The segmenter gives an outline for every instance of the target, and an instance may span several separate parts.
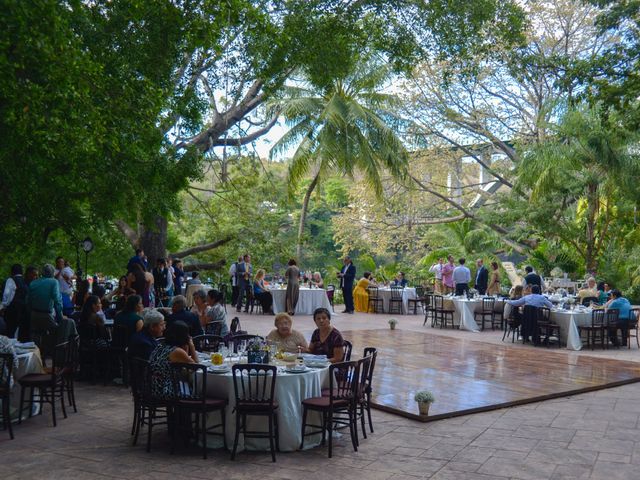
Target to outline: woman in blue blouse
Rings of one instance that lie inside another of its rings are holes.
[[[272,306],[273,302],[273,298],[271,293],[265,285],[264,283],[265,269],[259,269],[255,275],[253,285],[253,292],[256,299],[260,302],[262,309],[263,313],[268,314],[273,314]]]

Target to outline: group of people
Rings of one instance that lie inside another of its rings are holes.
[[[466,265],[466,259],[461,257],[458,261],[458,265],[455,264],[453,255],[449,255],[446,262],[444,258],[440,258],[437,263],[431,266],[429,271],[435,274],[434,292],[440,295],[454,293],[457,295],[463,295],[468,292],[471,281],[471,271]],[[491,262],[491,272],[485,267],[483,259],[476,259],[476,272],[474,282],[474,287],[480,295],[497,295],[501,293],[501,284],[499,266],[497,262]]]

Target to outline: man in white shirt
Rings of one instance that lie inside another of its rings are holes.
[[[437,263],[432,266],[429,271],[435,274],[435,279],[434,290],[436,294],[443,294],[443,289],[442,276],[444,263],[444,258],[440,258]]]
[[[454,269],[453,274],[453,282],[455,286],[455,295],[458,296],[464,295],[468,290],[468,285],[471,279],[471,274],[469,269],[465,265],[465,259],[460,257],[459,261],[459,265]]]
[[[74,272],[66,263],[63,257],[60,256],[56,258],[56,269],[54,273],[54,278],[58,280],[60,292],[62,297],[63,309],[63,313],[66,315],[73,313],[73,304],[72,300],[73,292],[72,282],[74,277]]]

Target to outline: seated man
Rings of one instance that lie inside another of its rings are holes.
[[[526,295],[519,299],[507,300],[507,303],[513,306],[522,306],[527,305],[537,307],[545,307],[552,308],[553,306],[552,302],[544,296],[540,294],[541,288],[537,285],[532,285],[530,294]]]
[[[404,288],[406,287],[408,283],[406,279],[405,280],[405,276],[404,272],[398,272],[393,282],[392,281],[392,286],[398,286]]]
[[[168,316],[167,321],[168,325],[176,321],[183,321],[189,328],[190,337],[192,337],[204,334],[204,332],[200,320],[197,315],[187,310],[186,309],[186,298],[180,294],[173,297],[171,309],[172,309],[172,313]]]
[[[637,320],[634,315],[630,302],[626,299],[618,289],[613,289],[610,294],[610,300],[605,305],[606,310],[617,309],[619,313],[618,318],[618,322],[615,327],[610,329],[609,335],[612,342],[615,346],[618,346],[617,329],[620,329],[622,333],[622,345],[626,345],[627,341],[628,331],[630,324],[635,324]]]
[[[145,312],[143,320],[144,325],[142,330],[134,334],[131,338],[128,348],[128,353],[131,358],[140,358],[148,360],[151,354],[158,344],[156,340],[164,335],[165,323],[164,317],[160,312],[150,309]]]

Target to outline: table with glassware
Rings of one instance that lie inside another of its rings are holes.
[[[408,302],[409,299],[416,299],[416,289],[413,287],[405,287],[401,289],[402,299],[402,310],[404,314],[408,314],[409,311]],[[392,289],[389,287],[378,287],[378,295],[382,300],[383,304],[383,308],[385,312],[389,312],[390,300],[391,302]]]
[[[578,327],[591,325],[592,309],[585,307],[578,306],[573,309],[553,308],[549,319],[560,327],[560,340],[566,344],[566,348],[570,350],[582,350],[582,343],[579,332]]]
[[[321,389],[329,387],[329,364],[326,357],[304,354],[305,366],[300,366],[280,360],[272,360],[271,365],[277,365],[275,400],[278,404],[277,415],[280,451],[294,451],[299,449],[301,443],[302,413],[302,401],[308,398],[321,396]],[[199,353],[201,363],[207,366],[207,392],[212,396],[229,399],[226,410],[226,438],[228,449],[232,448],[235,435],[235,399],[234,384],[231,368],[234,363],[246,363],[247,356],[230,356],[223,350],[224,362],[220,365],[212,365],[210,354]],[[251,438],[245,439],[240,434],[238,450],[269,450],[269,440],[264,438]],[[247,430],[265,431],[269,428],[266,418],[257,416],[247,418]],[[305,437],[305,449],[320,445],[321,434]],[[206,442],[213,448],[220,448],[223,440],[218,436],[210,436]],[[319,424],[322,418],[315,412],[308,412],[308,420]],[[208,422],[214,424],[219,422],[219,417],[216,412]]]
[[[483,297],[472,298],[451,296],[444,296],[443,308],[448,309],[454,309],[454,325],[459,325],[460,330],[467,330],[475,332],[481,331],[474,318],[474,312],[481,310]],[[504,300],[495,298],[494,311],[499,312],[504,310],[505,305]]]
[[[299,290],[298,300],[295,311],[296,314],[302,314],[311,315],[316,308],[324,307],[333,312],[333,310],[325,289],[313,287],[312,288],[302,287]],[[269,288],[273,299],[273,309],[274,313],[286,312],[286,305],[285,301],[286,293],[286,287],[273,285]]]

